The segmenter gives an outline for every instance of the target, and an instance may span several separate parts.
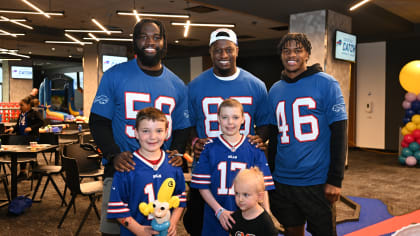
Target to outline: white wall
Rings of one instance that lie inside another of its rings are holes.
[[[356,146],[360,147],[380,149],[385,149],[385,87],[386,83],[385,79],[386,69],[386,42],[375,42],[373,43],[362,43],[357,45],[357,77],[356,112]]]

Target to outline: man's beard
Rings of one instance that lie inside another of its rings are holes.
[[[152,56],[148,55],[146,55],[144,49],[146,48],[139,49],[136,45],[134,49],[138,59],[139,59],[142,65],[150,67],[154,66],[160,63],[160,61],[163,56],[164,52],[161,48],[157,47],[156,48],[156,54]]]

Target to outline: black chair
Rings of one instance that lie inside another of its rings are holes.
[[[102,177],[105,171],[102,169],[100,161],[101,159],[97,152],[96,153],[94,145],[81,144],[69,144],[63,147],[63,155],[68,157],[75,158],[77,162],[79,170],[79,175],[81,179],[88,178],[93,178],[98,181],[98,177]]]
[[[64,214],[61,219],[57,227],[60,228],[66,217],[70,209],[75,202],[77,195],[88,196],[90,200],[90,203],[75,234],[76,236],[80,233],[81,229],[89,214],[93,206],[95,212],[99,221],[100,217],[99,212],[96,206],[95,201],[101,197],[103,189],[103,181],[97,181],[82,183],[80,183],[80,178],[79,174],[78,165],[76,159],[63,156],[62,158],[62,162],[66,178],[65,177],[66,184],[70,190],[72,198],[66,209]]]
[[[53,133],[40,133],[39,139],[38,143],[43,144],[59,145],[59,140],[58,135],[57,135]],[[45,152],[42,152],[43,157],[46,163],[48,164],[51,162],[53,154],[58,152],[58,150],[54,150],[56,151],[50,151],[49,162],[45,154]],[[55,156],[55,158],[59,158],[59,156]],[[56,162],[57,164],[57,159]]]
[[[6,194],[7,200],[7,201],[10,205],[11,200],[8,188],[7,180],[7,176],[3,174],[0,173],[0,180],[3,184],[4,189]]]
[[[52,183],[56,191],[60,197],[62,201],[62,204],[66,205],[65,198],[64,199],[65,193],[65,189],[63,194],[62,195],[59,189],[52,176],[55,175],[60,174],[64,181],[65,179],[62,172],[62,166],[50,165],[38,165],[32,169],[32,176],[36,175],[38,176],[38,180],[32,196],[32,200],[36,202],[35,198],[43,178],[45,175],[47,178],[47,180],[45,184],[39,201],[41,201],[44,195],[46,189],[50,181]]]

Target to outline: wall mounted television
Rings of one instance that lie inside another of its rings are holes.
[[[33,79],[33,68],[30,66],[11,66],[11,78],[16,79]]]
[[[118,56],[104,55],[103,54],[102,61],[102,71],[104,72],[111,68],[113,66],[117,64],[118,64],[129,61],[127,57]]]
[[[340,60],[342,60],[354,63],[356,62],[356,54],[357,40],[357,36],[352,34],[347,33],[337,30],[335,36],[334,58]]]

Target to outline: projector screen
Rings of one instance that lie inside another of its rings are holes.
[[[26,66],[11,66],[11,77],[15,79],[33,79],[33,71],[32,67]]]
[[[335,44],[335,51],[334,55],[335,59],[343,60],[351,62],[355,63],[356,59],[356,47],[357,39],[356,35],[354,35],[339,31],[336,31]]]
[[[102,68],[103,72],[107,71],[109,69],[113,66],[117,64],[118,64],[129,61],[128,60],[127,57],[117,56],[103,55],[102,62]]]

